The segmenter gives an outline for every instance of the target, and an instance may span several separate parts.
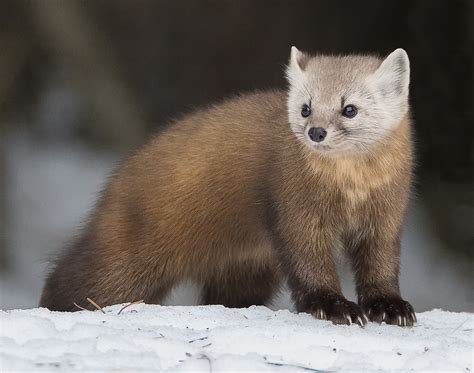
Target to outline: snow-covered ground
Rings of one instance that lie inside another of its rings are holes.
[[[375,370],[472,372],[473,366],[473,337],[474,321],[473,314],[448,312],[437,310],[418,314],[418,323],[413,329],[370,323],[364,329],[357,326],[334,326],[330,322],[317,320],[306,314],[295,314],[287,310],[273,311],[265,307],[251,307],[247,309],[228,309],[221,306],[196,306],[190,307],[135,304],[124,309],[119,305],[105,308],[105,313],[88,311],[72,313],[51,312],[46,309],[0,311],[0,371],[20,370],[67,371],[73,370],[180,371],[272,371],[276,372],[346,370],[366,372]]]

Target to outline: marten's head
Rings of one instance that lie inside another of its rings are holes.
[[[331,157],[348,156],[369,151],[379,144],[397,127],[408,111],[409,75],[410,69],[408,56],[403,49],[397,49],[383,60],[372,56],[310,56],[292,47],[290,60],[287,70],[287,76],[289,84],[288,101],[289,123],[296,136],[313,150]]]

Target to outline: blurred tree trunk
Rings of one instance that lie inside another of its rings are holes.
[[[125,83],[126,79],[120,75],[120,59],[115,57],[112,49],[108,47],[107,43],[103,38],[100,29],[86,13],[85,3],[80,1],[47,0],[49,1],[33,1],[27,3],[36,27],[45,44],[59,61],[63,62],[75,80],[75,84],[83,94],[96,117],[90,124],[88,130],[99,138],[101,143],[107,143],[119,149],[126,150],[135,147],[143,141],[145,127],[143,120],[136,104],[136,99],[126,87]]]

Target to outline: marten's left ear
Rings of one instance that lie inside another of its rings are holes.
[[[375,80],[377,88],[385,97],[390,98],[400,97],[401,98],[407,98],[408,96],[410,77],[410,65],[408,55],[404,49],[398,48],[389,55],[386,58],[375,72],[373,76]]]

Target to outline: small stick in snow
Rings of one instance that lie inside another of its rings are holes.
[[[119,310],[118,315],[120,315],[124,309],[125,310],[128,307],[135,304],[143,303],[144,302],[143,298],[142,300],[135,301],[128,304],[123,307]]]
[[[102,308],[102,307],[98,305],[98,304],[91,299],[90,298],[86,298],[86,300],[92,304],[96,309],[101,311],[104,315],[105,313],[105,312]]]
[[[204,337],[198,338],[188,341],[188,343],[192,343],[198,341],[208,339],[208,337],[206,336]]]
[[[280,363],[265,361],[266,364],[271,365],[282,367],[293,367],[308,371],[322,373],[324,372],[321,370],[311,368],[299,365],[289,364]]]
[[[212,362],[210,358],[210,357],[205,354],[201,354],[198,358],[199,359],[204,359],[208,361],[209,365],[209,372],[213,373],[212,372],[213,370],[212,366]]]

